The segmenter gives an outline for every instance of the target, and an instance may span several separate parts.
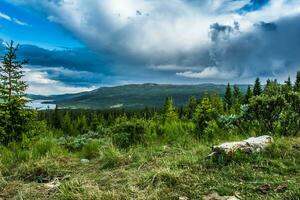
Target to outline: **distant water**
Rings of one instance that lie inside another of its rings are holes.
[[[51,101],[47,100],[35,100],[31,102],[26,105],[28,106],[35,109],[41,110],[45,110],[49,109],[51,110],[55,109],[56,105],[57,104],[52,104]],[[43,102],[48,102],[46,103]]]

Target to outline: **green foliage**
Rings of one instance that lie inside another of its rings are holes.
[[[125,160],[123,156],[119,150],[112,145],[108,145],[101,149],[100,153],[101,167],[103,169],[111,169],[117,167],[121,165],[125,162]]]
[[[194,119],[195,124],[196,122],[197,131],[197,135],[200,136],[201,134],[208,125],[210,121],[217,118],[218,114],[214,107],[212,105],[209,98],[208,97],[204,97],[198,105],[195,112]]]
[[[253,95],[256,96],[260,95],[262,93],[262,89],[261,85],[260,80],[258,77],[255,81],[254,87],[253,90]]]
[[[99,140],[91,140],[89,141],[88,142],[88,143],[84,145],[82,149],[81,154],[83,158],[90,159],[98,157],[100,153],[100,148],[101,144]]]
[[[34,113],[30,110],[26,109],[25,105],[29,100],[25,96],[25,91],[27,88],[27,84],[21,80],[23,76],[22,66],[27,62],[17,60],[16,53],[18,49],[18,46],[14,46],[13,42],[6,44],[6,53],[2,59],[2,63],[0,66],[0,100],[1,98],[0,107],[0,119],[1,135],[0,142],[7,145],[9,143],[13,141],[20,141],[22,138],[22,134],[28,130],[28,125],[32,118]]]
[[[286,104],[286,101],[284,97],[280,95],[273,96],[261,95],[259,96],[253,97],[250,101],[249,108],[249,112],[252,117],[252,119],[255,119],[259,121],[261,126],[265,132],[273,132],[274,130],[274,124],[279,118],[281,113],[284,109]]]
[[[192,119],[193,117],[193,113],[195,112],[197,105],[197,101],[196,97],[192,96],[193,97],[190,97],[185,110],[185,114],[187,118],[188,119]]]
[[[300,71],[297,71],[296,79],[294,87],[294,91],[296,92],[300,92]]]
[[[244,104],[249,104],[250,100],[253,95],[253,93],[251,87],[252,86],[248,86],[244,99]]]
[[[268,80],[265,88],[263,93],[269,96],[275,96],[281,94],[281,88],[279,84],[278,85],[277,80]]]
[[[110,135],[110,129],[102,127],[99,131],[96,132],[90,131],[86,134],[80,135],[75,137],[69,136],[65,137],[61,137],[58,139],[57,140],[58,144],[62,145],[63,146],[68,149],[73,151],[80,150],[88,143],[92,140],[95,139],[101,139]]]
[[[168,121],[177,120],[178,118],[178,116],[175,110],[175,108],[173,104],[173,100],[172,97],[167,97],[165,102],[164,109],[164,121]]]
[[[233,103],[233,96],[230,84],[228,83],[224,97],[225,110],[228,111],[229,111]]]
[[[145,142],[146,125],[144,121],[135,119],[137,120],[126,121],[128,122],[123,122],[119,124],[114,127],[113,142],[116,145],[121,148],[127,148],[131,146],[131,145],[143,143]]]
[[[158,138],[157,139],[162,142],[165,143],[172,144],[185,145],[186,142],[190,141],[190,138],[194,135],[192,135],[195,131],[195,126],[193,122],[169,121],[171,122],[164,123],[163,125],[159,126]]]

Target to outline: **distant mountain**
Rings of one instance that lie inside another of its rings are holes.
[[[35,99],[52,100],[61,108],[70,108],[95,109],[132,108],[157,107],[163,106],[166,96],[172,96],[176,106],[181,106],[186,104],[190,96],[194,96],[198,98],[207,93],[217,93],[223,96],[226,89],[226,85],[207,84],[193,85],[171,85],[153,84],[147,83],[149,84],[136,84],[112,87],[104,87],[88,92],[73,94],[57,95],[44,97],[42,96],[36,96],[28,95]],[[239,85],[240,91],[245,92],[248,86],[246,85]]]

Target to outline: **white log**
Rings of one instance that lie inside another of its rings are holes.
[[[273,143],[273,139],[271,136],[265,135],[266,136],[254,137],[250,138],[246,140],[237,142],[224,143],[220,145],[216,146],[213,146],[212,149],[213,153],[209,156],[211,156],[215,154],[221,154],[223,153],[228,154],[232,154],[238,150],[242,151],[243,152],[247,152],[251,153],[255,152],[259,152],[263,150],[268,146]]]

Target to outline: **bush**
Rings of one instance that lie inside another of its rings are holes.
[[[190,141],[190,139],[196,128],[195,127],[194,123],[190,122],[171,121],[161,125],[159,125],[157,131],[158,137],[164,142],[179,144],[185,143],[188,141]]]
[[[102,134],[102,133],[90,131],[86,134],[80,135],[76,137],[60,137],[57,141],[57,143],[66,147],[67,149],[72,150],[80,150],[88,143],[93,139],[98,139],[103,137]]]
[[[126,163],[126,161],[122,155],[119,150],[112,145],[109,145],[102,149],[101,148],[100,155],[102,166],[103,169],[109,169],[117,167],[125,163]]]
[[[34,159],[38,159],[44,156],[51,155],[51,156],[60,155],[64,154],[64,150],[61,148],[57,142],[53,137],[49,136],[49,137],[39,139],[36,143],[32,145],[31,150],[32,148],[32,158]]]
[[[300,127],[300,115],[290,110],[280,113],[279,120],[275,122],[275,128],[276,132],[278,135],[289,136],[295,136],[299,133]]]
[[[132,145],[143,143],[145,142],[145,137],[146,129],[144,121],[140,120],[132,120],[134,121],[123,122],[115,127],[114,129],[114,133],[112,138],[113,144],[121,148],[127,148],[131,146]]]
[[[81,153],[82,157],[88,159],[90,159],[95,158],[99,156],[99,150],[101,145],[99,141],[97,140],[91,140],[86,144],[84,145],[82,150]]]

